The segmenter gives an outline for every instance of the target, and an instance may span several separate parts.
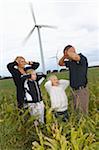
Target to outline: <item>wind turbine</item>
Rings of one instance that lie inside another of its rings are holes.
[[[52,59],[56,59],[57,69],[58,70],[59,70],[58,61],[58,54],[59,50],[57,50],[56,55],[49,58]]]
[[[36,28],[37,28],[39,41],[39,45],[40,49],[41,57],[42,69],[43,73],[47,73],[45,71],[45,65],[43,51],[42,44],[40,30],[42,28],[56,28],[56,26],[44,25],[38,25],[36,21],[35,14],[34,16],[34,11],[31,3],[30,5],[30,9],[32,14],[33,20],[35,25],[34,26],[27,36],[24,40],[24,42],[25,44],[30,37]]]

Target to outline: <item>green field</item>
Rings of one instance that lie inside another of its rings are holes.
[[[49,97],[45,90],[43,84],[44,86],[45,81],[42,83],[41,88],[42,93],[45,105],[45,110],[46,110],[45,114],[46,122],[44,125],[39,125],[37,128],[33,123],[35,119],[34,117],[30,117],[28,113],[28,109],[27,111],[22,110],[22,115],[20,116],[18,110],[16,106],[16,99],[15,86],[12,79],[6,80],[0,80],[0,146],[1,150],[32,150],[30,149],[39,150],[98,150],[99,143],[98,142],[99,138],[99,134],[98,130],[99,122],[98,123],[99,117],[98,113],[99,107],[99,68],[90,68],[88,71],[88,84],[90,96],[89,107],[89,112],[88,116],[84,116],[84,115],[78,112],[74,112],[73,107],[73,102],[71,94],[71,90],[69,87],[66,92],[68,96],[69,102],[69,121],[65,123],[61,121],[60,117],[57,121],[54,117],[50,109],[50,102]],[[68,79],[68,71],[66,72],[56,73],[60,80],[61,79]]]

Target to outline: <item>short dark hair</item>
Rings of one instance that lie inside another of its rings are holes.
[[[66,51],[68,51],[68,48],[69,50],[72,46],[73,45],[68,45],[64,48],[63,53]]]

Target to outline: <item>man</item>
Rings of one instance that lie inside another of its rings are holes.
[[[86,114],[88,113],[88,107],[89,97],[87,85],[87,73],[88,65],[87,58],[80,53],[81,54],[77,54],[74,47],[70,45],[67,45],[64,49],[63,53],[64,53],[63,57],[60,59],[59,64],[61,66],[65,66],[69,68],[70,84],[71,87],[73,92],[74,104],[74,110],[78,109],[82,112]],[[67,58],[68,60],[68,61],[66,60]]]
[[[16,57],[15,61],[11,62],[7,65],[7,67],[9,71],[12,75],[16,88],[17,104],[19,109],[21,109],[23,107],[24,99],[24,82],[26,78],[30,78],[32,76],[30,75],[26,75],[26,70],[29,69],[34,69],[34,70],[38,68],[39,67],[39,63],[37,62],[26,62],[25,58],[21,57],[23,56],[20,56]],[[25,65],[29,65],[29,66],[25,68]]]

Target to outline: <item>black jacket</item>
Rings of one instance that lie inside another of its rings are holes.
[[[66,68],[67,66],[69,69],[70,82],[70,86],[73,88],[77,89],[81,86],[86,86],[88,81],[87,80],[87,74],[88,66],[88,62],[86,57],[80,53],[79,55],[80,57],[80,61],[75,61],[73,60],[65,61]]]
[[[23,106],[24,98],[24,93],[25,95],[24,90],[24,83],[25,79],[30,78],[31,75],[25,75],[23,76],[17,68],[14,67],[18,65],[16,61],[13,62],[9,63],[7,66],[7,67],[9,71],[12,75],[14,82],[16,86],[17,99],[18,103],[18,107],[21,108]],[[37,62],[33,62],[33,65],[31,65],[28,67],[24,68],[25,70],[28,69],[34,69],[34,70],[38,68],[39,67],[39,63]]]
[[[46,75],[42,74],[43,75],[37,75],[37,77],[36,81],[32,80],[26,80],[24,84],[25,92],[25,103],[36,103],[42,101],[42,97],[39,85],[38,81],[43,77],[46,78]]]

